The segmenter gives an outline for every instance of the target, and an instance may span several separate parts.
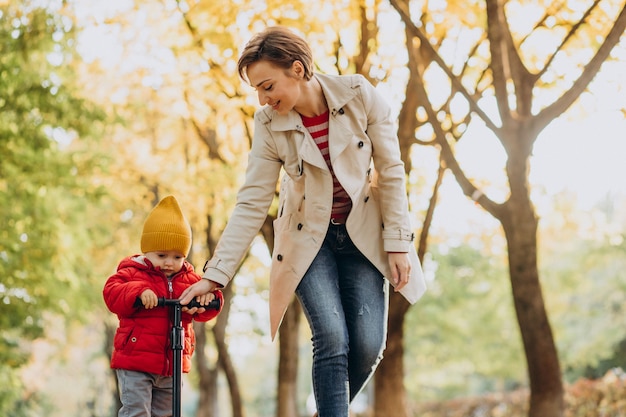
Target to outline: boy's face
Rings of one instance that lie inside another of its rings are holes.
[[[146,258],[150,260],[154,267],[159,269],[168,277],[180,271],[185,259],[184,255],[176,251],[152,251],[144,254]]]

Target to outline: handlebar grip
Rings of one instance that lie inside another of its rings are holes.
[[[219,310],[221,306],[221,302],[219,298],[216,298],[207,305],[202,305],[194,298],[186,305],[182,305],[180,306],[191,308],[196,307],[200,308],[204,308],[207,310]],[[171,306],[180,305],[180,299],[174,299],[158,298],[158,306]]]
[[[201,305],[195,298],[190,301],[187,305],[181,305],[179,299],[168,299],[161,296],[158,300],[158,307],[169,306],[174,306],[179,305],[183,307],[194,308],[192,307],[204,308],[207,310],[219,310],[221,307],[221,302],[219,298],[214,299],[207,305]],[[134,304],[134,308],[142,307],[141,299],[138,296]]]

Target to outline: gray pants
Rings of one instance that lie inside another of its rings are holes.
[[[172,417],[173,389],[173,378],[159,375],[141,372],[117,369],[116,372],[119,385],[120,395],[122,406],[119,411],[118,417]]]

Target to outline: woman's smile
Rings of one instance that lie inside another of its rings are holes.
[[[278,109],[280,102],[281,101],[277,101],[273,103],[270,103],[270,105],[274,110],[278,110]]]

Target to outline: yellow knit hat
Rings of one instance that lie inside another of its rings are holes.
[[[187,257],[191,246],[191,229],[189,224],[185,218],[175,197],[171,196],[167,196],[160,201],[153,209],[145,221],[141,238],[141,251],[144,253],[156,251],[177,251]]]

